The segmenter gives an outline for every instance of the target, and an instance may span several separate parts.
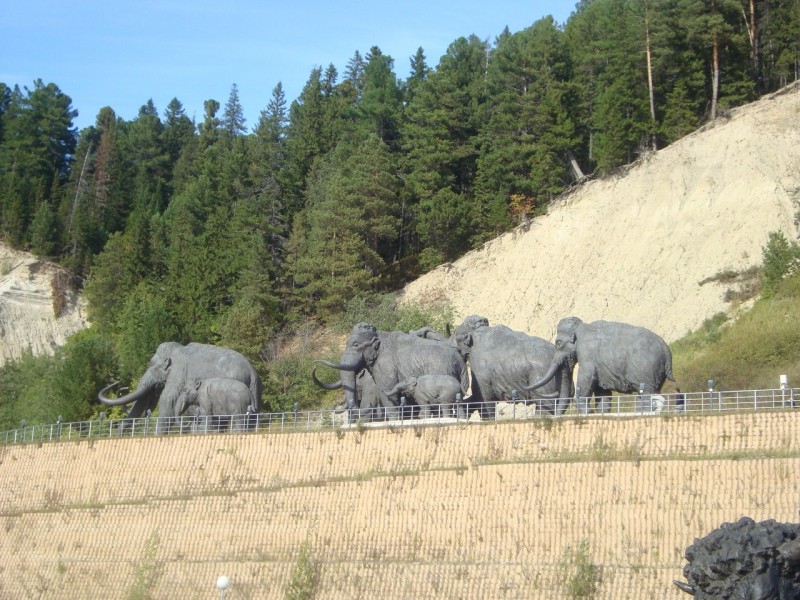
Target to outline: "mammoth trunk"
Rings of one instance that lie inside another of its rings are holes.
[[[358,407],[360,399],[357,397],[356,384],[356,372],[352,371],[341,371],[341,377],[342,389],[344,390],[345,402],[348,407]]]

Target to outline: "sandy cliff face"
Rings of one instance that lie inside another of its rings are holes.
[[[731,307],[724,299],[731,283],[706,280],[726,271],[741,271],[761,263],[763,248],[771,231],[782,231],[792,240],[796,232],[795,214],[800,207],[800,87],[795,86],[744,107],[667,148],[649,156],[620,175],[587,183],[562,197],[546,215],[492,241],[455,262],[440,267],[407,286],[401,298],[425,303],[445,299],[453,304],[458,322],[468,314],[481,314],[496,322],[552,340],[559,319],[573,315],[588,321],[599,319],[623,321],[651,328],[670,342],[697,328],[706,318]]]
[[[63,310],[57,318],[54,313],[53,289],[52,282],[55,275],[64,272],[59,267],[42,261],[31,254],[12,250],[0,243],[0,365],[19,358],[28,350],[36,355],[51,354],[58,347],[64,344],[70,335],[88,326],[85,302],[73,292],[67,293]]]

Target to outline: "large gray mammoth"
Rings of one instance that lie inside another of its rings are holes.
[[[469,386],[468,372],[464,360],[456,349],[449,343],[426,339],[398,331],[379,331],[371,324],[359,323],[354,326],[339,363],[320,360],[316,362],[340,371],[340,382],[322,385],[328,389],[341,386],[344,390],[346,403],[350,406],[359,406],[356,389],[356,375],[365,368],[372,375],[376,388],[377,396],[382,407],[391,407],[397,405],[387,395],[397,384],[410,378],[428,374],[439,374],[450,375],[459,381],[464,394]],[[318,385],[323,383],[313,376]]]
[[[547,340],[512,330],[504,325],[489,326],[488,318],[476,315],[465,318],[452,337],[452,341],[464,356],[468,358],[472,373],[472,402],[489,402],[508,401],[512,399],[512,393],[516,391],[518,399],[536,399],[540,409],[550,414],[562,414],[573,393],[572,380],[572,366],[568,363],[560,364],[548,381],[534,389],[529,387],[533,383],[539,381],[549,370],[556,352],[555,346]],[[555,398],[563,399],[557,402]]]
[[[149,363],[149,367],[140,380],[135,391],[118,398],[109,398],[105,394],[117,384],[112,384],[102,389],[98,395],[99,401],[110,406],[133,405],[128,412],[129,417],[140,417],[148,410],[154,410],[157,405],[159,418],[158,431],[163,431],[162,418],[178,417],[180,411],[179,398],[182,390],[189,379],[197,379],[202,380],[214,377],[218,377],[240,381],[248,387],[254,399],[253,411],[258,411],[262,393],[262,384],[259,375],[246,358],[236,351],[208,344],[192,343],[184,346],[176,342],[165,342],[159,346]]]
[[[578,374],[576,383],[582,398],[610,396],[612,391],[623,393],[639,392],[641,386],[645,394],[654,394],[660,391],[666,379],[673,381],[671,349],[662,338],[650,330],[624,323],[604,321],[585,323],[577,317],[568,317],[559,321],[555,345],[556,351],[547,373],[528,389],[537,389],[548,383],[565,363],[571,364],[578,363]],[[600,412],[608,411],[607,401],[603,401],[597,408]],[[578,405],[579,412],[586,412],[589,407]]]

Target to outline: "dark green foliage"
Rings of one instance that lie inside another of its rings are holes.
[[[487,111],[490,116],[482,134],[483,140],[476,179],[479,233],[473,237],[483,240],[501,233],[518,222],[511,209],[512,197],[518,196],[525,199],[533,211],[537,203],[543,205],[554,195],[563,190],[569,179],[566,156],[577,144],[574,126],[567,110],[568,59],[562,33],[556,26],[552,18],[548,16],[522,32],[502,36],[492,54],[488,76],[490,96]]]
[[[393,62],[392,58],[381,53],[379,48],[373,47],[367,57],[367,61],[363,74],[363,89],[358,106],[359,118],[363,123],[366,130],[377,135],[384,143],[391,147],[397,142],[399,135],[399,126],[402,103],[401,92],[393,71]]]
[[[97,412],[96,395],[116,370],[113,347],[109,340],[103,337],[94,329],[88,329],[76,334],[53,356],[34,357],[29,354],[0,368],[0,430],[16,428],[23,419],[30,425],[54,423],[59,415],[66,421],[78,421],[87,419]]]
[[[762,276],[763,294],[767,297],[774,296],[781,282],[785,277],[795,275],[800,268],[800,246],[795,242],[789,242],[782,232],[770,232],[767,245],[763,248],[763,267]]]
[[[64,421],[73,421],[86,420],[96,413],[95,399],[99,390],[109,383],[110,375],[115,371],[116,363],[113,344],[93,328],[74,334],[56,356],[57,364],[52,375],[51,396],[52,406],[48,422],[53,422],[55,416],[62,415]]]
[[[478,166],[480,134],[485,117],[487,44],[476,37],[460,38],[451,44],[437,69],[417,84],[412,98],[406,108],[402,133],[402,166],[405,198],[403,220],[403,230],[420,233],[419,244],[428,249],[425,267],[430,269],[432,256],[448,261],[469,248],[475,219],[473,209],[474,181]],[[448,223],[432,223],[423,213],[448,214]],[[446,230],[448,238],[447,243],[443,243],[442,233]],[[453,201],[459,202],[460,206],[453,206]]]
[[[57,223],[56,216],[49,202],[46,201],[41,203],[37,209],[30,227],[31,247],[31,251],[40,256],[51,256],[56,248],[58,238]]]
[[[458,194],[447,188],[442,188],[430,196],[420,200],[417,210],[416,230],[426,247],[420,254],[420,266],[425,270],[429,270],[444,262],[454,259],[468,244],[470,228],[475,219],[473,208],[463,194]]]
[[[795,0],[778,0],[767,3],[757,3],[757,14],[760,25],[758,41],[758,64],[763,71],[761,92],[784,86],[797,78],[798,68],[800,64],[800,6]]]
[[[3,138],[0,147],[0,236],[16,247],[22,247],[30,241],[29,229],[37,208],[44,202],[51,202],[58,197],[69,175],[72,156],[76,146],[76,132],[72,125],[72,119],[78,114],[72,109],[70,96],[65,95],[54,83],[46,84],[37,79],[32,90],[26,87],[24,93],[16,87],[10,93],[4,85],[2,124]]]
[[[150,358],[161,343],[167,341],[183,341],[176,319],[166,304],[164,297],[157,288],[142,281],[128,292],[117,320],[119,331],[116,344],[119,361],[119,377],[124,381],[129,382],[142,375],[148,364]]]
[[[54,422],[54,418],[49,418],[52,413],[52,401],[50,395],[49,382],[56,365],[55,358],[47,356],[35,357],[27,353],[20,360],[9,362],[0,369],[0,431],[19,427],[22,420],[32,424],[39,423]]]
[[[705,389],[707,379],[715,379],[720,389],[740,389],[777,388],[780,374],[786,374],[791,382],[800,380],[800,365],[796,362],[800,351],[800,273],[797,269],[799,256],[797,244],[788,242],[780,232],[772,232],[763,253],[762,276],[762,297],[753,308],[731,323],[722,312],[707,320],[699,331],[691,333],[673,344],[673,370],[683,391],[699,391]]]
[[[116,233],[111,236],[104,251],[96,257],[94,265],[85,287],[85,292],[90,304],[90,319],[103,327],[113,328],[129,293],[150,274],[153,265],[150,259],[150,220],[147,214],[139,212],[131,217],[131,228],[124,233]]]
[[[243,135],[246,131],[246,120],[244,116],[244,110],[239,100],[238,91],[238,86],[234,83],[231,88],[230,95],[225,107],[222,123],[222,127],[227,134],[231,136]]]
[[[428,326],[444,334],[448,325],[452,325],[453,315],[451,306],[444,305],[424,309],[420,306],[412,303],[398,305],[396,297],[392,294],[385,294],[376,296],[362,297],[356,297],[347,302],[347,307],[334,327],[342,333],[349,334],[354,324],[361,322],[367,322],[376,326],[379,330],[388,331],[408,331]]]
[[[399,184],[391,157],[384,143],[373,133],[363,138],[344,141],[318,163],[310,176],[306,207],[301,220],[296,221],[291,244],[291,263],[294,303],[302,313],[310,314],[315,311],[324,316],[340,313],[349,298],[373,290],[377,285],[379,272],[385,263],[386,249],[383,241],[390,239],[397,227],[396,198]]]

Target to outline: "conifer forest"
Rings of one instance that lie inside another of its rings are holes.
[[[207,99],[201,123],[188,118],[179,97],[158,108],[141,89],[143,104],[134,120],[121,120],[110,106],[99,110],[93,125],[79,131],[72,125],[79,109],[55,82],[35,81],[21,89],[0,83],[0,241],[62,264],[75,276],[69,284],[88,298],[92,327],[67,345],[72,362],[39,364],[61,406],[41,410],[79,419],[97,409],[88,401],[111,376],[129,382],[142,372],[154,348],[164,340],[218,343],[258,359],[271,336],[309,320],[326,324],[342,313],[354,299],[368,300],[390,291],[546,210],[551,199],[582,179],[611,173],[647,153],[662,148],[736,107],[795,81],[800,73],[800,0],[581,0],[565,24],[546,16],[522,31],[499,31],[494,41],[467,36],[453,40],[442,57],[428,57],[420,47],[412,57],[390,57],[377,46],[355,51],[341,72],[334,66],[312,69],[299,98],[289,99],[276,81],[256,123],[246,123],[235,82],[227,99]],[[12,366],[2,370],[8,390],[24,375]],[[15,408],[0,406],[0,424],[19,417]],[[278,408],[280,393],[265,394],[265,408]]]

